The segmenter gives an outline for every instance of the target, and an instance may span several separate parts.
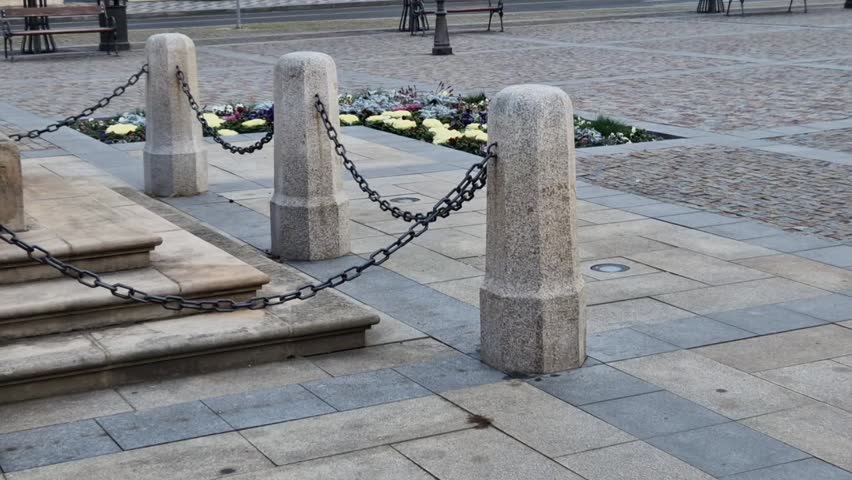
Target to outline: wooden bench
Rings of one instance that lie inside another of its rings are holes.
[[[728,0],[728,3],[726,13],[727,17],[730,13],[731,4],[733,0]],[[792,13],[793,0],[790,0],[788,8],[787,13]],[[740,0],[741,6],[741,15],[744,16],[744,0]],[[807,14],[807,0],[803,0],[804,8],[803,12]]]
[[[5,8],[0,11],[1,24],[4,42],[4,58],[14,60],[13,37],[20,37],[24,39],[28,37],[91,33],[106,33],[111,40],[112,51],[117,55],[116,40],[116,32],[114,20],[111,16],[106,16],[104,5],[84,5],[79,6],[44,7],[36,8]],[[50,28],[48,21],[49,17],[80,17],[101,16],[105,16],[107,26],[102,27],[55,29]],[[7,19],[23,19],[31,24],[35,24],[39,27],[35,29],[14,30]],[[107,54],[111,53],[108,48]]]
[[[499,15],[501,32],[504,31],[503,21],[504,9],[504,5],[503,0],[497,0],[496,4],[491,0],[487,0],[487,6],[470,8],[448,9],[445,11],[449,14],[462,13],[489,13],[489,18],[487,31],[491,30],[492,19],[495,14]],[[409,23],[412,35],[419,30],[429,30],[429,25],[427,15],[434,15],[436,11],[430,10],[426,10],[424,5],[423,0],[411,0],[412,4],[411,10],[412,12],[412,18]]]

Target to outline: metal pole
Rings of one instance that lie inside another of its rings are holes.
[[[437,2],[434,41],[432,53],[434,55],[452,55],[452,48],[451,48],[446,16],[447,13],[444,7],[444,0],[437,0]]]
[[[237,23],[236,28],[241,30],[242,26],[241,15],[241,11],[240,0],[236,0],[236,11]]]
[[[852,0],[846,0],[845,4],[845,8],[850,9],[852,9]]]

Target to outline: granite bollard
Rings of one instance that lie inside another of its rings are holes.
[[[0,223],[10,229],[17,232],[26,231],[26,226],[24,214],[22,173],[20,153],[18,148],[12,140],[0,133]]]
[[[154,35],[148,38],[146,45],[147,60],[149,67],[146,85],[146,141],[144,149],[144,172],[145,192],[150,195],[161,197],[190,196],[205,192],[208,186],[207,158],[200,125],[176,77],[177,66],[185,73],[193,94],[197,99],[199,94],[195,46],[190,38],[182,34],[168,33]]]
[[[494,98],[489,111],[489,133],[492,141],[497,143],[497,159],[488,166],[486,261],[486,272],[481,292],[481,358],[488,364],[505,372],[535,374],[547,373],[579,367],[585,359],[586,332],[584,283],[578,265],[579,258],[576,225],[576,179],[572,105],[567,93],[554,87],[534,85],[521,85],[505,88]]]
[[[339,130],[337,81],[336,68],[333,59],[325,54],[309,52],[296,52],[282,56],[275,67],[274,98],[276,112],[287,112],[275,115],[274,164],[274,192],[271,202],[272,253],[284,259],[313,261],[339,257],[350,252],[349,201],[342,187],[342,163],[335,151],[315,106],[317,93],[326,107],[330,121]]]

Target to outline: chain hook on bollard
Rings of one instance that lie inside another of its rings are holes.
[[[274,131],[267,132],[265,136],[250,146],[244,147],[236,146],[224,140],[220,134],[208,124],[206,120],[203,116],[204,114],[193,95],[185,74],[178,65],[176,68],[176,76],[181,86],[182,91],[186,96],[190,106],[195,113],[198,120],[201,124],[203,130],[209,136],[224,149],[234,154],[249,154],[260,150],[274,138]]]

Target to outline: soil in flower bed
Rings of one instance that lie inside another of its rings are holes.
[[[340,121],[342,126],[360,125],[476,154],[483,155],[488,142],[487,124],[489,99],[483,94],[472,96],[456,95],[451,88],[440,83],[435,90],[425,91],[410,87],[397,90],[373,90],[340,96]],[[206,107],[204,117],[208,124],[222,136],[271,131],[273,126],[274,108],[270,102],[255,105],[233,104]],[[574,117],[575,145],[579,148],[653,141],[664,138],[653,133],[604,117],[591,120]],[[106,143],[127,143],[145,140],[145,112],[137,111],[109,118],[83,120],[71,127]]]

